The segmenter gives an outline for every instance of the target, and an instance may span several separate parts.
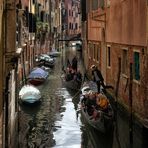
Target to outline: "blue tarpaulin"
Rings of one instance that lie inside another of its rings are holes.
[[[40,68],[35,68],[37,69],[33,69],[29,75],[28,77],[29,79],[38,78],[45,78],[46,79],[48,75],[48,72]]]

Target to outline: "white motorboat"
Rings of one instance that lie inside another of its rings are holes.
[[[41,93],[40,93],[39,89],[38,89],[35,87],[31,85],[24,85],[21,89],[19,93],[19,97],[23,103],[24,102],[27,103],[32,104],[36,102],[40,101],[41,97]]]

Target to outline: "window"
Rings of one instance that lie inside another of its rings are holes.
[[[75,27],[75,29],[78,29],[78,24],[76,22]]]
[[[69,23],[69,29],[71,29],[71,23]]]
[[[128,50],[124,49],[123,48],[122,55],[122,73],[127,75],[128,65]]]
[[[94,43],[93,46],[93,59],[95,59],[95,53],[96,55],[95,50],[96,45]]]
[[[107,49],[107,66],[110,67],[111,65],[111,53],[110,46],[108,46]]]
[[[107,0],[106,5],[107,3],[107,7],[110,7],[110,0]]]
[[[93,53],[93,44],[91,42],[89,45],[89,57],[91,57],[92,59]]]
[[[98,8],[98,0],[93,0],[92,3],[92,10],[97,10]]]
[[[99,61],[100,51],[100,46],[98,45],[96,45],[96,60]]]
[[[134,66],[134,72],[133,70],[134,74],[134,79],[136,80],[140,80],[140,57],[139,52],[134,52],[134,63],[133,68]]]

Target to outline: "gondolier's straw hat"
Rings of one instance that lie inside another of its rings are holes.
[[[90,65],[92,66],[89,68],[93,69],[97,66],[94,65]]]

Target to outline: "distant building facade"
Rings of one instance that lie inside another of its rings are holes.
[[[81,26],[80,15],[81,17],[80,12],[80,0],[63,0],[63,20],[62,24],[63,26],[62,28],[65,33],[65,36],[69,38],[67,39],[69,39],[81,34]]]

